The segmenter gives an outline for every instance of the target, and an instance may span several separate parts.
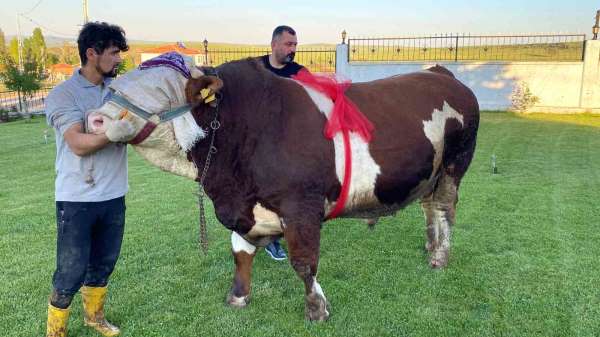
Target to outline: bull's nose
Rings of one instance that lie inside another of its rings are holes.
[[[106,125],[106,120],[108,117],[104,115],[97,112],[93,112],[88,115],[87,122],[88,133],[102,133],[105,131]]]
[[[91,125],[96,128],[99,128],[103,126],[104,122],[101,116],[93,116],[91,119]]]

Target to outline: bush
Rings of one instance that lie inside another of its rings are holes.
[[[8,122],[9,120],[9,114],[8,110],[2,109],[4,108],[0,108],[0,122]]]
[[[513,91],[511,96],[512,106],[512,110],[521,113],[525,112],[539,102],[539,97],[532,94],[526,82],[519,82],[515,87]]]

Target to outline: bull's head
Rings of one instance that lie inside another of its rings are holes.
[[[87,121],[88,132],[97,133],[102,133],[110,123],[118,119],[128,119],[135,128],[135,134],[129,141],[144,158],[164,170],[192,178],[196,178],[197,171],[194,165],[188,161],[185,153],[194,145],[196,141],[205,137],[205,133],[195,122],[190,112],[191,106],[187,103],[186,86],[189,77],[196,81],[207,77],[187,59],[184,66],[181,62],[181,67],[177,69],[168,66],[150,67],[144,70],[136,69],[125,74],[116,79],[110,84],[110,88],[113,92],[111,99],[99,108],[90,112]]]
[[[95,133],[101,133],[108,123],[113,120],[126,118],[132,123],[139,133],[149,121],[156,124],[176,118],[190,110],[186,103],[185,88],[187,78],[182,73],[167,67],[157,67],[143,70],[137,69],[127,73],[117,79],[110,84],[110,88],[113,92],[112,98],[101,107],[91,112],[88,119],[88,131]],[[203,74],[199,69],[190,64],[185,64],[192,77],[202,78]],[[176,111],[174,116],[173,111]]]

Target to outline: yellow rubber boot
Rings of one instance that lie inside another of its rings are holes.
[[[104,336],[117,336],[120,332],[118,327],[108,322],[105,317],[104,312],[104,304],[108,287],[93,287],[83,286],[80,290],[82,296],[84,311],[84,323],[85,325],[93,328]]]
[[[47,328],[46,337],[67,337],[67,324],[69,316],[70,310],[69,308],[65,309],[60,309],[48,303],[48,311]]]

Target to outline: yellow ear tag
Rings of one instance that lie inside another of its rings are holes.
[[[205,103],[209,103],[215,100],[216,98],[214,93],[211,94],[211,90],[207,88],[203,88],[205,89],[201,89],[200,93],[202,98],[203,98]]]

